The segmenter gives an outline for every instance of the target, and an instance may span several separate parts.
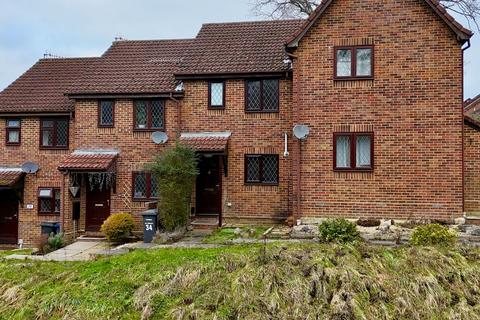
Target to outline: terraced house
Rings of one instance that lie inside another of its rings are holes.
[[[192,215],[213,217],[217,222],[254,223],[295,221],[315,217],[431,218],[450,221],[463,215],[463,49],[467,47],[472,33],[453,20],[435,0],[325,0],[307,20],[294,20],[205,24],[193,40],[117,41],[99,58],[42,59],[0,94],[0,133],[2,142],[0,157],[0,238],[2,242],[34,244],[40,238],[42,222],[57,222],[70,237],[90,231],[97,231],[106,217],[117,212],[141,213],[157,195],[156,179],[144,169],[145,164],[178,140],[200,153],[199,172],[192,201]],[[152,132],[165,132],[169,140],[158,145],[152,141]],[[292,127],[303,125],[297,133],[302,140],[294,136]]]

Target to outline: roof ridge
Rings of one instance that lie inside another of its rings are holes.
[[[137,42],[175,42],[192,41],[196,39],[194,38],[180,38],[176,39],[135,39],[131,40],[131,39],[126,40],[126,39],[122,40],[118,40],[111,42],[114,43],[118,43]]]
[[[290,22],[297,22],[304,21],[307,19],[303,19],[297,18],[299,19],[282,19],[262,20],[254,20],[250,21],[248,20],[244,21],[228,22],[219,22],[203,23],[202,26],[215,25],[225,25],[246,24],[265,23],[269,23]]]

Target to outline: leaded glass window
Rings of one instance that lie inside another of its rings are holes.
[[[279,159],[278,155],[245,155],[245,182],[248,184],[265,184],[274,185],[278,184],[279,180]]]
[[[216,81],[214,82],[210,82],[209,85],[209,107],[212,108],[223,108],[226,106],[224,105],[225,99],[225,83],[222,81]]]
[[[134,200],[144,201],[149,200],[158,199],[159,188],[157,180],[154,175],[149,172],[133,172],[133,196]]]
[[[40,188],[38,194],[38,206],[40,214],[60,214],[61,210],[61,192],[59,188]]]
[[[64,149],[68,148],[69,136],[69,120],[66,118],[60,118],[56,119],[41,119],[40,138],[40,143],[42,148]]]
[[[249,112],[279,112],[279,79],[265,79],[263,80],[250,80],[246,81],[246,110]]]
[[[99,102],[99,126],[102,127],[113,127],[114,125],[114,101],[110,100],[103,100]]]
[[[165,100],[136,100],[134,107],[134,114],[135,130],[164,130],[165,126]]]

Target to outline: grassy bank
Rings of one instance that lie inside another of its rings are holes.
[[[269,246],[264,256],[260,246],[237,246],[214,249],[171,249],[134,252],[123,256],[82,263],[48,263],[0,260],[0,318],[7,319],[150,319],[480,319],[480,250],[459,248],[455,250],[427,248],[404,248],[396,249],[306,244]]]

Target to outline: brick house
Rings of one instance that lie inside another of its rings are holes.
[[[194,40],[116,41],[100,58],[42,59],[0,94],[0,139],[4,140],[0,155],[0,241],[14,243],[21,239],[32,246],[39,240],[41,222],[58,222],[69,237],[97,230],[108,215],[120,212],[140,213],[157,197],[155,179],[143,167],[177,139],[199,152],[199,173],[192,201],[192,216],[212,217],[214,221],[253,224],[322,217],[432,218],[450,221],[463,215],[463,47],[473,34],[455,22],[435,0],[364,0],[326,0],[307,20],[293,20],[205,24]],[[305,140],[295,138],[291,129],[297,125],[307,125],[311,132]],[[152,140],[153,132],[165,132],[169,140],[156,145]],[[26,161],[38,164],[40,170],[26,174],[21,168]]]
[[[465,113],[464,119],[465,123],[465,127],[464,148],[465,152],[464,159],[465,185],[465,211],[469,219],[476,220],[480,217],[480,201],[479,197],[480,193],[480,95],[474,98],[466,100],[464,105]]]

